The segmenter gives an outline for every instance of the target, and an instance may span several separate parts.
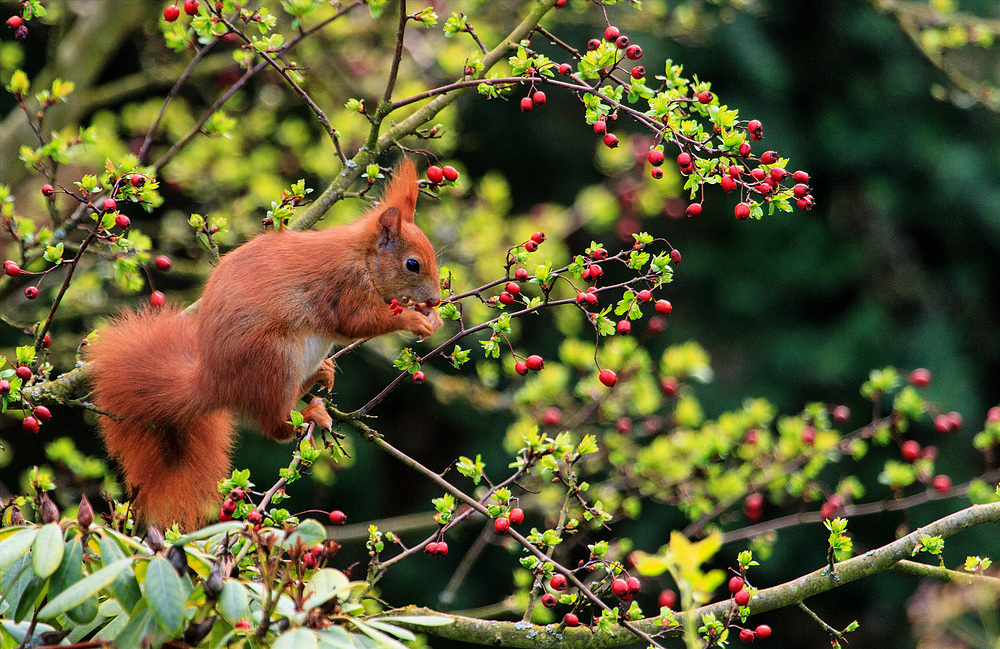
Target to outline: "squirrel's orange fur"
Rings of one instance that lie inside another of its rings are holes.
[[[264,233],[224,256],[210,276],[195,315],[169,307],[119,315],[86,349],[96,405],[117,418],[101,417],[100,428],[110,454],[121,466],[138,510],[147,521],[166,525],[175,520],[187,529],[204,521],[217,492],[217,482],[228,475],[234,415],[247,415],[258,422],[265,433],[281,441],[295,434],[287,420],[297,401],[316,380],[332,386],[332,366],[324,361],[333,344],[403,330],[426,336],[442,324],[436,313],[424,307],[394,315],[387,302],[408,299],[414,303],[436,302],[440,291],[434,249],[413,219],[418,190],[415,166],[406,160],[396,170],[381,203],[353,223],[320,231]],[[326,412],[311,406],[309,420],[328,421]]]

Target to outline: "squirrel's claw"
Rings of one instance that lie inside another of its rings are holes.
[[[304,421],[308,423],[315,423],[317,427],[332,430],[333,419],[327,411],[322,399],[318,397],[314,397],[306,407],[301,411]]]

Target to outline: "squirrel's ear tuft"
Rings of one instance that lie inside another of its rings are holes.
[[[396,207],[400,212],[405,221],[413,222],[415,209],[418,193],[418,187],[416,167],[410,159],[405,158],[395,167],[383,197],[383,204]]]

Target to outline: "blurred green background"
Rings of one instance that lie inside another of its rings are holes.
[[[666,238],[684,254],[669,295],[675,307],[667,331],[649,344],[655,354],[668,345],[696,338],[710,353],[716,380],[697,391],[709,416],[738,406],[746,396],[767,397],[784,412],[795,412],[809,400],[848,404],[859,426],[868,416],[857,389],[873,367],[930,368],[934,378],[926,396],[964,415],[967,426],[954,437],[938,438],[927,424],[913,438],[940,448],[939,470],[962,482],[985,469],[969,442],[1000,395],[1000,119],[987,108],[934,99],[950,85],[891,19],[864,2],[776,0],[746,3],[669,2],[670,13],[657,16],[664,3],[646,2],[643,11],[610,6],[608,16],[645,49],[644,65],[653,74],[668,57],[711,86],[724,103],[765,124],[764,148],[776,150],[811,175],[817,207],[741,224],[731,217],[736,198],[710,187],[699,219],[675,218],[685,202],[665,199],[663,211],[642,217],[642,228]],[[237,144],[192,145],[190,161],[209,155],[233,166],[241,145],[256,152],[245,169],[226,168],[232,182],[216,191],[213,182],[186,169],[183,156],[166,169],[164,222],[144,221],[158,247],[178,259],[178,273],[155,278],[173,300],[193,301],[204,259],[184,229],[182,213],[233,210],[231,244],[252,233],[277,184],[262,168],[289,183],[304,175],[319,188],[335,168],[309,113],[273,79],[261,78],[231,111],[253,133]],[[506,178],[511,214],[537,214],[553,203],[585,211],[578,192],[598,182],[618,199],[619,219],[629,217],[628,196],[646,172],[618,166],[616,176],[602,173],[601,146],[584,120],[580,102],[552,89],[545,108],[521,115],[514,102],[489,101],[470,93],[457,103],[439,148],[463,170],[462,188],[476,187],[482,178]],[[404,385],[379,412],[379,424],[404,451],[442,471],[451,458],[479,453],[495,468],[507,461],[500,444],[511,415],[501,410],[484,413],[461,401],[437,404],[422,387]],[[429,498],[439,495],[420,479],[361,443],[352,445],[355,465],[340,472],[331,488],[303,482],[289,492],[326,510],[349,502],[351,523],[429,509]],[[834,627],[859,619],[854,646],[915,647],[904,609],[917,579],[891,574],[842,587],[808,603]],[[189,60],[156,47],[155,18],[163,3],[92,1],[91,14],[103,11],[114,48],[93,78],[103,88],[157,64]],[[333,71],[316,90],[336,109],[346,102],[345,87],[376,94],[382,77],[365,57],[365,48],[386,44],[391,21],[384,20],[325,56]],[[822,566],[825,530],[816,525],[783,533],[773,558],[760,569],[757,582],[767,586]],[[401,564],[381,584],[387,600],[431,605],[462,559],[455,550],[428,570],[419,560]],[[458,593],[452,609],[489,605],[510,588],[512,557],[490,546]],[[363,352],[342,360],[338,401],[358,406],[395,375],[381,357]],[[941,501],[907,514],[886,514],[851,521],[859,552],[893,540],[898,525],[916,526],[959,506]],[[108,120],[101,111],[125,107],[118,132],[125,147],[158,99],[162,83],[82,111],[74,118]],[[653,506],[615,532],[634,535],[637,547],[654,551],[683,520],[675,511]],[[826,635],[802,613],[790,609],[758,617],[774,626],[780,646],[826,646]],[[0,437],[9,442],[14,460],[0,471],[2,483],[13,490],[24,468],[45,461],[36,440],[22,440],[17,420],[1,418]],[[599,33],[598,11],[577,2],[547,25],[558,37],[579,47]],[[256,434],[242,434],[234,464],[272,476],[288,459]],[[22,65],[32,75],[53,58],[62,27],[33,26]],[[968,47],[948,55],[955,64],[994,84],[998,59],[994,51]],[[221,66],[214,76],[196,78],[180,97],[191,109],[211,103],[232,68]],[[95,322],[72,311],[60,327],[61,369],[68,369],[75,343]],[[479,8],[501,29],[511,23],[513,3],[438,2],[438,13]],[[996,528],[948,540],[951,562],[997,543]],[[58,417],[84,450],[100,455],[100,445],[77,411],[59,410]],[[615,223],[569,234],[569,247],[581,250],[593,238],[618,248]],[[15,147],[0,150],[0,182],[23,182]],[[417,44],[410,52],[423,76],[451,78],[420,57],[446,56]],[[961,9],[1000,20],[995,2],[960,2]],[[23,321],[28,305],[14,297],[2,305],[4,314]],[[15,328],[0,328],[0,348],[27,342]],[[452,548],[468,547],[479,531],[467,528],[453,533]],[[367,557],[356,541],[342,551],[343,567]],[[541,324],[535,344],[554,351],[558,338]],[[124,301],[112,293],[100,308],[111,313]],[[14,113],[10,95],[0,96],[0,116]],[[346,218],[359,207],[339,205],[333,218]],[[556,59],[556,50],[539,38],[536,46]],[[16,3],[0,1],[0,15],[10,15]],[[364,126],[335,124],[351,136]],[[299,142],[298,160],[281,150]],[[862,479],[874,485],[876,461]],[[9,30],[2,29],[3,48],[12,42]],[[638,600],[651,605],[656,588]],[[110,154],[96,148],[91,163]],[[183,133],[183,114],[172,132]]]

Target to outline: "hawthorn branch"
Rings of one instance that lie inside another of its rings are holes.
[[[796,605],[812,596],[832,590],[852,581],[893,570],[948,581],[958,581],[957,577],[979,577],[973,581],[996,587],[997,579],[963,574],[913,562],[907,559],[923,534],[949,536],[964,530],[987,524],[1000,524],[1000,503],[974,505],[933,522],[893,542],[859,556],[838,563],[834,575],[825,567],[775,587],[759,590],[749,604],[751,615]],[[557,625],[538,626],[515,622],[483,620],[441,613],[427,608],[408,607],[387,613],[397,617],[428,615],[444,616],[453,620],[453,624],[435,627],[411,626],[400,620],[400,625],[432,636],[463,641],[471,644],[542,649],[562,647],[573,649],[601,649],[625,646],[641,640],[627,628],[617,625],[606,631],[594,631],[588,628],[561,628]],[[698,619],[710,613],[722,618],[732,607],[729,599],[676,615],[678,621],[686,615],[693,615]],[[673,635],[679,633],[679,628],[664,632],[658,624],[659,617],[650,617],[629,624],[647,635],[665,633]]]

